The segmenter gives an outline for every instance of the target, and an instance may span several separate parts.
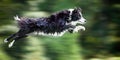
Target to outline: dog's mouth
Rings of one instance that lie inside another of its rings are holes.
[[[81,26],[79,25],[84,26],[85,22],[84,24],[78,23],[77,22],[76,26]]]

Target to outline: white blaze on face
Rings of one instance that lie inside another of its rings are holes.
[[[69,9],[70,13],[69,16],[70,14],[69,20],[71,20],[72,16],[71,18],[72,12],[74,9]]]

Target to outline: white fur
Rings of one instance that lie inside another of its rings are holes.
[[[86,19],[84,18],[83,17],[81,12],[78,13],[81,15],[81,19],[80,19],[77,21],[81,24],[85,24],[86,23]]]
[[[21,19],[17,16],[18,15],[14,16],[14,19],[19,21]]]
[[[59,36],[63,36],[66,31],[67,33],[67,30],[65,30],[58,35]]]
[[[75,9],[67,9],[70,11],[70,15],[69,20],[71,20],[72,11]]]
[[[72,31],[74,32],[78,32],[80,30],[84,30],[85,32],[85,27],[83,26],[76,26],[74,30]]]
[[[7,39],[4,39],[4,43],[7,43],[8,42]]]
[[[42,32],[34,32],[33,34],[37,35],[50,36],[60,36],[64,35],[65,32],[67,32],[67,30],[65,30],[59,33],[55,32],[56,33],[47,33],[49,34]]]
[[[81,23],[78,21],[73,21],[71,22],[70,23],[70,24],[75,26],[77,23]]]
[[[10,41],[10,44],[8,46],[10,49],[12,47],[15,41],[14,39],[11,43]]]

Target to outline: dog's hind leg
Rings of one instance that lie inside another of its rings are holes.
[[[22,38],[27,37],[29,33],[33,32],[35,30],[30,29],[32,30],[28,29],[29,30],[24,29],[20,29],[18,32],[5,39],[4,43],[5,42],[7,42],[5,41],[9,42],[8,48],[9,46],[9,48],[13,46],[14,42]]]
[[[28,30],[24,29],[20,29],[17,33],[13,39],[12,37],[12,42],[10,42],[8,46],[9,48],[12,47],[15,41],[28,36],[27,35],[27,34],[33,32],[33,30],[27,29]]]
[[[69,24],[68,26],[67,24],[65,28],[68,29],[68,32],[73,33],[73,31],[76,26]]]
[[[17,36],[21,34],[21,33],[19,32],[23,32],[21,28],[18,32],[11,35],[3,41],[5,42],[3,43],[7,43],[12,39],[13,39]],[[24,33],[22,33],[22,34],[23,34]]]
[[[18,34],[16,33],[11,35],[3,41],[5,42],[3,43],[7,43],[8,42]]]
[[[10,42],[8,46],[9,48],[12,47],[15,41],[25,37],[27,37],[27,35],[22,35],[24,36],[18,36],[14,38],[12,42]]]

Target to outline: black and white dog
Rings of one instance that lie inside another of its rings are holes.
[[[27,18],[15,16],[14,18],[18,23],[19,28],[20,28],[18,32],[14,34],[13,34],[4,40],[5,43],[9,43],[7,42],[11,43],[9,45],[10,48],[16,40],[26,37],[31,33],[36,32],[36,34],[43,35],[47,35],[58,36],[62,36],[66,31],[67,33],[67,31],[71,33],[76,32],[78,32],[80,30],[85,30],[85,27],[80,24],[85,24],[86,22],[86,21],[83,17],[81,11],[81,9],[80,8],[76,8],[74,9],[70,9],[61,11],[51,15],[49,17],[35,18]]]

